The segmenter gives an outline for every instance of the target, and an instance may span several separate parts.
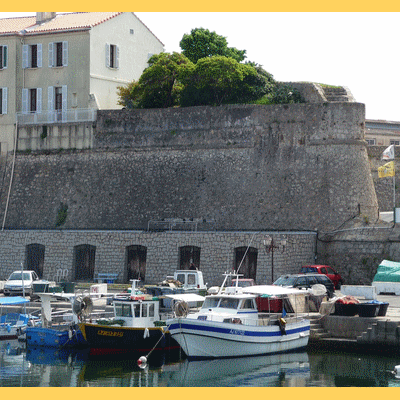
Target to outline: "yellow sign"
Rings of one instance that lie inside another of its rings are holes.
[[[390,161],[392,162],[387,163],[382,166],[378,168],[378,174],[379,178],[390,177],[395,176],[395,172],[394,161]]]
[[[105,336],[119,337],[123,337],[123,332],[116,332],[100,330],[97,333],[98,335]]]

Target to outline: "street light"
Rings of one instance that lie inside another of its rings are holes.
[[[267,235],[264,240],[264,244],[265,248],[267,254],[271,253],[271,274],[272,284],[274,281],[274,251],[275,249],[279,250],[283,253],[284,252],[287,241],[285,237],[279,240],[274,240],[274,238],[268,235]]]

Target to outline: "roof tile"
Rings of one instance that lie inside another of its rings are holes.
[[[36,21],[36,17],[21,17],[17,18],[12,18],[0,19],[0,34],[9,34],[16,33],[22,30],[34,25]]]
[[[122,13],[120,12],[81,12],[79,13],[57,14],[56,17],[39,25],[36,25],[36,16],[15,18],[0,19],[0,34],[10,34],[17,33],[25,29],[26,29],[28,34],[81,29],[89,29],[110,19]]]

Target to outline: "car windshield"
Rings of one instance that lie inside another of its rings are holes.
[[[313,273],[317,271],[318,270],[314,267],[302,267],[301,271],[304,273]]]
[[[9,280],[22,280],[21,275],[22,277],[22,273],[20,272],[15,272],[10,275]],[[28,273],[23,273],[23,280],[30,280],[30,274]]]
[[[295,281],[295,277],[287,276],[281,276],[281,277],[277,279],[274,283],[274,285],[285,286],[291,286],[293,285]]]

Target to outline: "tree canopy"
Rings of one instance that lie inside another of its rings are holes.
[[[182,53],[194,63],[203,58],[215,56],[223,56],[232,58],[238,62],[244,62],[246,50],[239,50],[233,47],[229,47],[226,38],[217,34],[216,32],[211,32],[207,29],[201,28],[196,28],[191,30],[191,34],[185,34],[180,42],[180,46],[182,50]]]
[[[132,82],[127,88],[119,87],[120,104],[130,108],[166,108],[180,105],[179,104],[180,93],[183,87],[178,79],[182,69],[191,65],[191,61],[182,54],[174,52],[175,53],[162,53],[153,56],[148,60],[149,67],[146,68],[137,82]]]
[[[186,70],[181,77],[184,87],[181,94],[181,106],[213,105],[253,102],[267,93],[266,84],[265,80],[260,77],[257,71],[253,66],[246,64],[241,64],[232,58],[221,56],[214,56],[206,58],[202,58],[190,69]]]
[[[191,34],[185,34],[180,43],[182,53],[162,53],[152,56],[148,62],[149,66],[145,69],[138,81],[133,81],[128,86],[118,88],[119,104],[129,108],[165,108],[178,106],[185,107],[190,106],[246,103],[269,104],[278,104],[296,102],[301,102],[301,96],[295,89],[276,83],[272,75],[266,71],[258,64],[251,62],[244,62],[246,50],[239,50],[232,47],[228,47],[226,38],[203,28],[192,29]]]

